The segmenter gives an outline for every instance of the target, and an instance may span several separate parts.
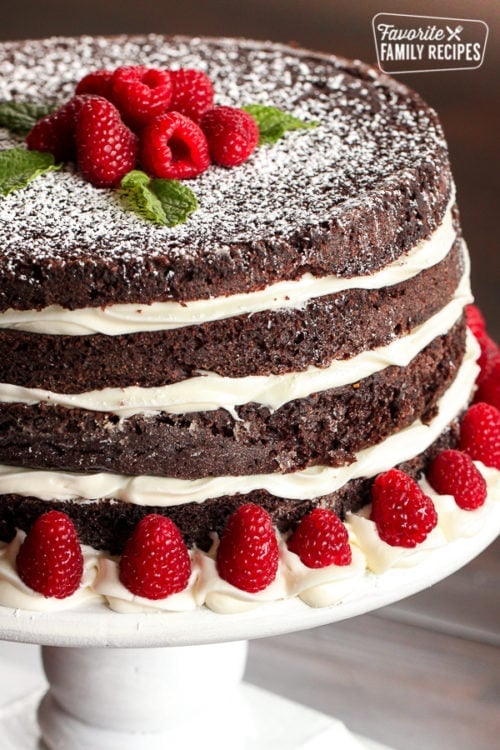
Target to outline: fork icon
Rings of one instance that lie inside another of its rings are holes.
[[[448,33],[448,41],[452,41],[450,40],[455,39],[460,42],[460,34],[463,30],[464,27],[462,25],[458,25],[454,30],[449,27],[450,26],[445,26]]]

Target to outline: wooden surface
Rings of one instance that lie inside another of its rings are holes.
[[[500,619],[499,583],[500,579],[500,539],[464,569],[427,591],[369,615],[313,630],[252,642],[246,677],[249,681],[341,719],[352,730],[400,750],[494,750],[500,735]]]

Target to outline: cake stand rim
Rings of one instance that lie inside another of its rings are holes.
[[[357,588],[339,603],[319,608],[312,608],[296,597],[280,601],[263,604],[251,610],[235,614],[218,614],[204,607],[190,612],[140,613],[125,614],[113,612],[103,603],[57,612],[40,612],[16,609],[0,606],[0,640],[64,647],[96,647],[141,648],[199,645],[274,636],[336,622],[367,613],[409,597],[443,580],[466,565],[489,546],[500,534],[500,503],[495,503],[494,511],[480,530],[473,536],[460,538],[430,552],[417,565],[406,568],[393,568],[380,575],[366,573]]]

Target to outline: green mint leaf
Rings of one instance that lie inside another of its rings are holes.
[[[166,217],[166,224],[171,227],[181,223],[185,223],[190,214],[197,209],[198,205],[197,199],[192,190],[180,181],[156,178],[151,181],[151,189],[160,201]]]
[[[122,204],[125,209],[135,213],[145,220],[158,224],[165,224],[165,215],[161,203],[155,194],[151,190],[149,186],[151,181],[147,174],[139,170],[132,170],[123,177],[120,184],[120,196]]]
[[[54,159],[53,155],[47,152],[31,151],[21,148],[15,148],[1,151],[0,152],[0,194],[6,195],[15,190],[23,188],[30,182],[41,174],[51,171],[60,169],[60,165],[55,165]]]
[[[197,208],[197,200],[193,192],[188,187],[176,180],[171,180],[156,178],[151,180],[148,175],[139,170],[132,170],[122,179],[120,187],[120,194],[122,205],[128,210],[132,211],[145,220],[161,225],[170,226],[185,222],[190,214]]]
[[[43,104],[31,102],[22,102],[4,101],[0,103],[0,127],[4,127],[14,133],[21,135],[26,135],[31,129],[38,119],[54,111],[57,105],[49,104]]]
[[[316,127],[318,123],[314,121],[310,122],[306,122],[275,107],[256,104],[249,104],[241,108],[247,112],[255,119],[258,125],[260,134],[259,145],[266,143],[274,144],[284,135],[286,131],[312,128]]]

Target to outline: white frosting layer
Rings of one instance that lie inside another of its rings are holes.
[[[452,497],[437,495],[424,480],[420,484],[433,500],[438,514],[438,525],[422,544],[413,549],[389,546],[379,538],[375,525],[369,518],[371,509],[367,508],[358,514],[349,514],[346,522],[353,554],[352,565],[312,569],[305,566],[296,555],[287,549],[286,541],[278,532],[279,554],[279,568],[275,581],[260,593],[252,594],[239,590],[219,577],[215,563],[217,540],[208,554],[195,549],[191,551],[192,572],[188,585],[183,592],[155,601],[135,596],[120,583],[118,560],[84,546],[85,573],[79,590],[71,597],[61,600],[40,596],[24,585],[16,573],[15,559],[24,535],[21,531],[10,544],[0,543],[0,604],[21,609],[52,611],[80,606],[99,595],[115,611],[124,613],[145,612],[185,612],[204,605],[219,613],[231,614],[248,610],[272,601],[298,596],[308,605],[314,607],[329,606],[353,595],[369,576],[377,578],[390,569],[414,567],[438,550],[460,538],[472,536],[497,518],[500,508],[500,472],[475,462],[487,482],[488,496],[484,506],[473,511],[464,511],[457,507]]]
[[[310,367],[301,372],[292,372],[281,375],[251,376],[236,378],[223,377],[210,372],[169,385],[151,388],[132,387],[122,388],[109,388],[76,394],[61,394],[46,390],[0,383],[0,402],[34,404],[44,402],[70,408],[78,408],[102,412],[111,412],[124,418],[141,413],[165,412],[174,414],[189,413],[225,408],[236,417],[235,407],[245,403],[254,402],[274,410],[295,399],[304,398],[314,393],[357,382],[391,365],[406,367],[414,357],[436,337],[447,333],[462,313],[464,305],[472,301],[469,278],[469,259],[464,245],[465,273],[450,302],[432,317],[406,335],[388,344],[360,354],[348,360],[335,360],[326,368]]]
[[[375,289],[400,283],[416,275],[423,270],[437,264],[447,255],[455,239],[451,209],[455,199],[453,195],[441,224],[427,240],[420,241],[409,253],[372,275],[347,278],[334,276],[318,277],[306,274],[296,281],[279,282],[256,292],[193,301],[182,304],[175,302],[156,302],[149,305],[116,304],[101,308],[88,308],[70,310],[54,305],[41,310],[22,311],[10,309],[0,314],[0,327],[54,335],[85,335],[99,333],[112,336],[145,331],[168,330],[265,310],[294,309],[299,308],[309,300],[354,288]]]
[[[194,480],[147,476],[134,477],[104,473],[84,474],[36,470],[0,465],[0,494],[13,494],[37,497],[44,500],[91,500],[101,498],[110,498],[145,506],[169,506],[195,502],[200,503],[211,498],[263,489],[278,497],[300,500],[311,499],[334,492],[353,478],[373,476],[411,458],[427,449],[462,410],[469,398],[479,369],[476,362],[479,352],[477,340],[468,332],[466,353],[454,381],[438,403],[438,415],[427,425],[418,420],[375,446],[360,451],[352,464],[336,468],[317,466],[286,474],[263,474],[240,476],[210,477]]]

